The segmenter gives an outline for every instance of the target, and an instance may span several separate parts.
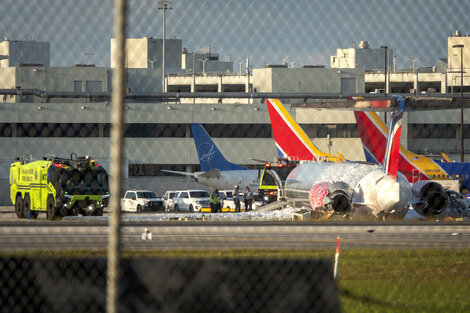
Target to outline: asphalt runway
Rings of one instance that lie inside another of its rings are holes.
[[[287,249],[302,250],[335,249],[337,236],[341,236],[341,249],[358,248],[380,248],[403,249],[437,248],[454,249],[470,248],[470,222],[355,222],[351,221],[337,222],[261,222],[239,221],[216,222],[202,221],[185,221],[149,222],[126,222],[121,228],[121,240],[123,249],[136,250],[201,250],[234,249]],[[29,222],[23,219],[10,218],[10,211],[0,209],[0,251],[91,249],[106,249],[108,241],[108,228],[107,221],[92,221],[83,219],[48,221],[43,218]],[[152,234],[152,239],[142,240],[142,234],[146,227]]]

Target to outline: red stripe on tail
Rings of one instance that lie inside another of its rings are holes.
[[[401,125],[396,125],[394,130],[392,130],[393,132],[393,136],[390,148],[389,156],[387,160],[386,169],[386,173],[391,176],[395,178],[395,180],[397,179],[397,175],[399,162],[400,142],[401,134]]]

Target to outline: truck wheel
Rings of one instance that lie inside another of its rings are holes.
[[[31,202],[29,194],[26,194],[23,203],[23,217],[26,218],[28,217],[28,213],[31,209]]]
[[[179,209],[178,205],[174,205],[174,210],[175,212],[179,212]]]
[[[137,212],[140,213],[142,212],[142,206],[139,204],[137,207]]]
[[[21,196],[21,194],[19,194],[16,199],[15,206],[15,211],[18,218],[24,218],[24,204],[23,200]]]
[[[38,215],[39,212],[34,210],[32,212],[31,210],[30,216],[31,214],[31,219],[37,219]]]
[[[194,212],[194,208],[192,204],[190,204],[189,208],[189,212]]]
[[[49,220],[54,220],[56,216],[55,211],[54,200],[52,196],[49,196],[47,200],[47,209],[46,213],[48,221]]]
[[[100,208],[96,210],[95,215],[96,216],[103,216],[103,208]]]

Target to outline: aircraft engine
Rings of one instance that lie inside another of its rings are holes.
[[[422,181],[415,182],[412,186],[412,190],[413,194],[422,200],[417,204],[416,208],[418,212],[425,216],[439,215],[445,210],[449,201],[444,189],[439,183],[428,181]]]
[[[336,182],[332,183],[326,182],[321,182],[313,185],[309,193],[309,200],[312,208],[323,207],[333,211],[338,214],[344,214],[348,212],[351,208],[352,196],[353,192],[350,186],[343,182]]]

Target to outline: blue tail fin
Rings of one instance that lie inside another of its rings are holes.
[[[222,171],[235,170],[248,170],[248,168],[232,163],[226,160],[202,125],[198,123],[191,123],[192,132],[194,137],[194,140],[200,163],[201,171],[208,171],[212,169],[218,169]]]

